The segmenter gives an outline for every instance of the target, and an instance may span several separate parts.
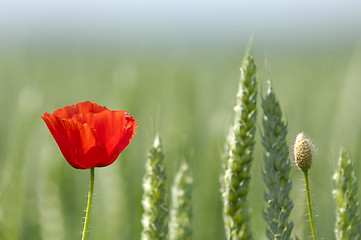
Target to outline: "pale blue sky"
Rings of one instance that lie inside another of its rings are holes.
[[[343,38],[359,38],[361,34],[361,1],[352,0],[338,1],[329,1],[325,0],[315,1],[310,0],[296,1],[277,0],[271,1],[262,0],[256,1],[213,1],[197,0],[170,1],[162,0],[153,1],[139,0],[106,0],[102,1],[88,0],[73,1],[69,0],[34,0],[30,1],[22,0],[0,0],[0,37],[5,38],[17,36],[26,37],[40,36],[63,37],[70,35],[92,37],[102,39],[125,36],[129,38],[169,38],[173,39],[182,38],[201,38],[214,37],[219,38],[244,34],[248,36],[253,32],[257,37],[277,40],[287,36],[295,39],[300,38],[333,38],[343,40]]]

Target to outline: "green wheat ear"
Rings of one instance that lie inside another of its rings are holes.
[[[160,138],[157,136],[155,139],[153,144],[148,153],[146,164],[146,172],[143,181],[143,188],[144,192],[142,202],[144,210],[142,217],[142,223],[143,229],[141,235],[141,240],[162,240],[168,238],[168,218],[167,195],[165,183],[166,176],[165,173],[165,169],[163,165],[163,156]]]
[[[225,228],[227,239],[237,240],[244,239],[250,240],[253,239],[251,229],[250,216],[247,197],[248,197],[250,179],[251,175],[250,171],[253,158],[254,140],[256,128],[256,117],[257,113],[256,108],[257,91],[258,85],[256,77],[256,67],[253,57],[247,56],[242,64],[239,91],[237,95],[237,103],[235,107],[235,121],[231,133],[228,138],[228,142],[226,145],[228,150],[224,175],[224,182],[222,185],[224,206],[223,215],[225,223]]]
[[[267,225],[266,232],[267,238],[271,240],[282,240],[291,239],[290,237],[293,227],[293,222],[288,219],[293,208],[293,203],[289,196],[292,185],[289,175],[291,167],[291,164],[288,158],[289,154],[289,148],[286,141],[287,132],[287,126],[282,119],[282,111],[271,86],[270,81],[269,84],[266,97],[262,99],[263,117],[263,134],[262,139],[265,150],[264,159],[265,166],[264,164],[263,179],[269,191],[264,194],[265,201],[264,216]]]
[[[359,212],[359,202],[357,198],[357,192],[358,186],[354,170],[352,165],[351,158],[349,154],[345,149],[341,149],[338,163],[338,167],[337,171],[334,176],[334,179],[336,187],[333,193],[337,203],[336,217],[335,234],[337,240],[356,239],[361,239],[361,224]]]
[[[191,223],[192,213],[191,200],[193,179],[190,172],[189,166],[184,162],[183,162],[180,167],[179,171],[176,175],[172,188],[172,206],[170,214],[170,231],[169,229],[170,240],[188,240],[192,239],[192,230]]]

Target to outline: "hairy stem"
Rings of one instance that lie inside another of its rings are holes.
[[[308,177],[308,171],[304,171],[305,186],[306,188],[307,202],[309,215],[311,227],[313,238],[314,240],[318,240],[317,239],[315,231],[314,223],[313,219],[312,208],[310,194],[309,184]]]
[[[83,233],[81,240],[86,240],[88,229],[90,215],[92,203],[93,194],[94,184],[94,168],[91,168],[90,171],[90,185],[88,197],[88,201],[87,206],[85,220],[84,224]]]

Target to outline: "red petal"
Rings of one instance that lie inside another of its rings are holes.
[[[134,119],[124,111],[114,111],[106,110],[96,114],[78,114],[73,116],[72,120],[81,123],[86,123],[96,130],[99,137],[102,141],[104,145],[107,150],[108,156],[108,160],[100,163],[101,166],[105,166],[109,165],[114,162],[120,153],[127,147],[135,133],[137,125]]]
[[[124,131],[124,133],[122,137],[116,146],[114,147],[113,151],[109,154],[109,158],[107,164],[108,165],[113,163],[117,158],[122,151],[128,146],[132,139],[135,134],[136,134],[137,124],[134,118],[128,114],[126,112],[126,121]]]
[[[46,113],[41,117],[44,120],[68,163],[75,168],[79,168],[83,169],[101,166],[107,160],[108,156],[106,149],[95,130],[91,128],[88,124],[83,124],[70,120],[64,120],[55,115]]]
[[[111,111],[104,107],[88,101],[72,105],[57,110],[52,114],[46,113],[42,116],[64,156],[70,165],[76,168],[81,168],[81,169],[106,166],[114,162],[118,156],[129,144],[136,132],[137,124],[135,120],[128,114],[124,111]]]
[[[70,105],[57,110],[53,113],[55,115],[61,118],[62,119],[69,119],[73,117],[74,115],[79,114],[98,113],[108,109],[107,108],[103,106],[100,106],[96,104],[89,101],[84,101],[86,102],[81,102],[75,105]]]

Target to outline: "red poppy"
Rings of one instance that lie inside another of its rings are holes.
[[[89,101],[85,101],[74,105],[67,106],[57,110],[52,114],[44,113],[42,117],[58,145],[67,162],[74,168],[84,169],[96,167],[103,167],[112,164],[123,150],[128,146],[136,132],[137,124],[134,118],[123,110],[116,111],[112,111],[103,106],[98,105]]]

